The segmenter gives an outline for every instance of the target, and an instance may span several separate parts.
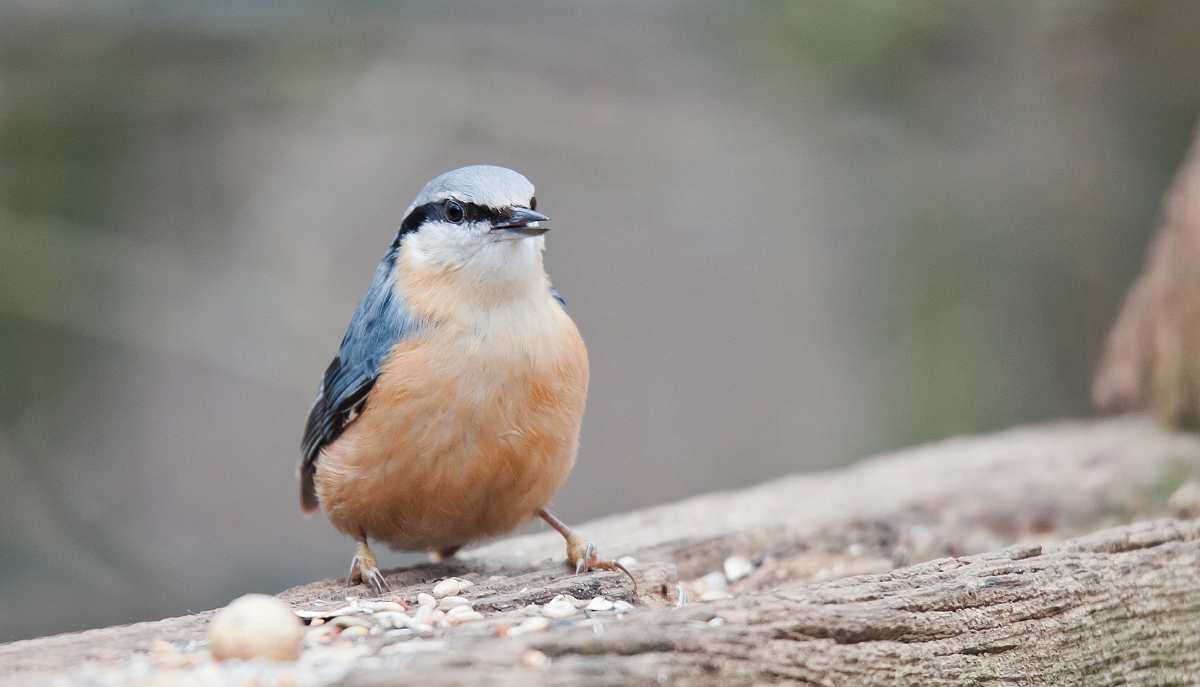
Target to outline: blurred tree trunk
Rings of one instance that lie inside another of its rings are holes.
[[[1093,386],[1093,400],[1101,410],[1116,411],[1148,408],[1162,421],[1171,426],[1200,426],[1200,133],[1199,129],[1192,149],[1164,199],[1163,223],[1152,243],[1144,270],[1133,286],[1109,335]]]

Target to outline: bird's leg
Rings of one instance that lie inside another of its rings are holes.
[[[619,562],[604,558],[600,558],[597,554],[595,545],[574,532],[558,518],[547,510],[543,509],[539,513],[540,517],[563,536],[567,542],[567,557],[569,562],[575,565],[576,574],[580,574],[592,569],[619,570],[627,575],[633,584],[635,595],[637,594],[637,583],[633,576],[627,568]]]
[[[381,572],[377,566],[377,561],[367,542],[367,538],[364,532],[356,543],[356,551],[352,563],[349,578],[350,583],[360,583],[369,584],[380,594],[390,590]]]

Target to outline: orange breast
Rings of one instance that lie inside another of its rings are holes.
[[[356,537],[360,532],[402,550],[444,549],[512,531],[544,507],[566,478],[576,454],[588,380],[587,353],[575,325],[562,310],[555,305],[513,312],[493,311],[483,320],[442,323],[421,337],[394,348],[362,412],[338,440],[325,449],[317,462],[316,485],[322,506],[337,529]]]

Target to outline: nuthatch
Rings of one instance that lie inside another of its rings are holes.
[[[579,573],[592,568],[626,570],[619,564],[597,556],[594,548],[544,508],[570,472],[576,455],[589,375],[587,354],[582,338],[542,266],[547,217],[537,211],[533,185],[523,176],[506,168],[480,165],[456,169],[430,181],[407,210],[395,238],[356,309],[337,354],[327,369],[306,423],[300,465],[301,507],[308,514],[322,507],[335,528],[357,539],[350,577],[382,591],[388,587],[367,541],[374,538],[402,551],[426,550],[447,558],[468,542],[509,532],[538,515],[567,538],[567,556]]]

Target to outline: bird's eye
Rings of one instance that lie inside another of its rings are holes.
[[[457,223],[461,222],[464,218],[464,211],[462,206],[457,201],[446,201],[445,208],[445,213],[447,218],[450,222]]]
[[[529,205],[529,209],[537,211],[536,210],[537,205],[537,201],[536,197],[531,197]]]

